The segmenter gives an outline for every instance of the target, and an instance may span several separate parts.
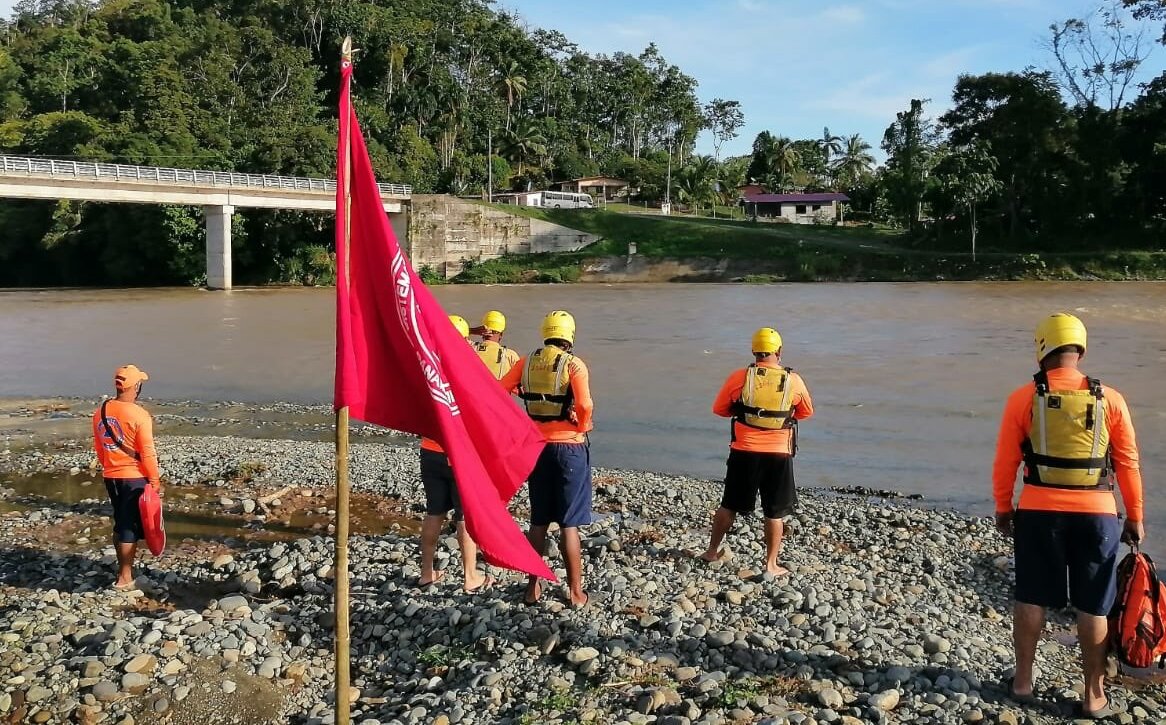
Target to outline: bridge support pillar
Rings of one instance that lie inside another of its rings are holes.
[[[231,230],[234,207],[228,205],[204,207],[206,231],[206,285],[208,289],[219,290],[229,290],[232,286],[232,261]]]

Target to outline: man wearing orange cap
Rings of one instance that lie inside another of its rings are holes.
[[[144,382],[149,379],[147,374],[132,364],[117,369],[113,378],[117,397],[105,401],[94,414],[92,421],[95,451],[103,470],[104,481],[113,507],[113,538],[118,564],[118,572],[114,587],[122,590],[134,587],[133,565],[138,541],[144,537],[138,501],[147,484],[161,491],[159,466],[153,440],[152,419],[149,413],[137,403]]]

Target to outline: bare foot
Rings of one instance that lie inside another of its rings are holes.
[[[776,577],[788,576],[791,572],[786,568],[780,565],[773,564],[771,565],[767,565],[766,569],[767,573],[771,574]]]
[[[570,600],[572,608],[579,609],[586,607],[589,602],[589,597],[585,592],[580,592],[577,596],[574,592],[570,594]]]
[[[136,581],[132,579],[127,581],[118,581],[114,583],[113,588],[119,591],[127,591],[136,588]]]
[[[523,602],[527,604],[533,604],[538,602],[542,594],[542,587],[540,581],[536,578],[529,580]]]
[[[439,570],[434,572],[433,576],[429,580],[419,579],[418,584],[419,588],[424,589],[437,583],[444,579],[445,575],[445,570]]]
[[[728,554],[725,548],[721,548],[717,552],[713,553],[707,551],[699,556],[700,559],[706,562],[711,563],[728,558]]]

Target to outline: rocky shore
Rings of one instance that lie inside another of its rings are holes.
[[[451,572],[438,586],[418,591],[416,524],[422,499],[415,450],[395,443],[359,442],[352,446],[351,476],[354,489],[387,524],[351,542],[353,723],[379,723],[1039,723],[1071,722],[1078,699],[1076,646],[1068,616],[1054,616],[1038,653],[1040,705],[1024,706],[1006,698],[1010,648],[1010,546],[986,520],[930,509],[876,492],[805,491],[789,527],[784,560],[793,575],[777,580],[759,574],[763,560],[758,521],[740,520],[728,540],[732,557],[709,566],[688,554],[702,548],[720,484],[681,476],[596,469],[596,523],[585,531],[585,566],[591,605],[574,611],[554,586],[536,606],[523,605],[521,579],[507,572],[488,593],[463,594],[453,532],[442,538],[438,561]],[[92,458],[86,440],[12,446],[1,452],[0,535],[6,539],[0,581],[0,722],[331,723],[332,543],[327,537],[333,454],[327,441],[163,435],[158,439],[169,510],[204,519],[210,532],[172,546],[161,559],[142,558],[138,592],[114,593],[100,484],[79,501],[62,501],[47,489],[87,474]],[[1166,723],[1166,686],[1113,680],[1126,710],[1115,723]],[[512,504],[520,522],[527,512],[524,492]],[[44,481],[44,496],[19,482]]]

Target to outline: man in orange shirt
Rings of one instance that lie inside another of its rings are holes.
[[[103,403],[93,416],[92,425],[95,452],[102,467],[104,480],[113,510],[113,539],[118,565],[118,572],[114,587],[120,591],[134,587],[133,565],[138,541],[145,537],[138,502],[142,492],[148,484],[161,492],[159,465],[154,445],[151,415],[136,402],[148,375],[131,364],[116,369],[114,379],[116,397]]]
[[[1116,597],[1116,565],[1120,540],[1135,544],[1144,538],[1142,484],[1134,429],[1127,403],[1120,393],[1083,374],[1077,367],[1086,350],[1086,328],[1076,316],[1060,312],[1042,320],[1035,333],[1036,356],[1040,369],[1032,381],[1013,392],[1006,403],[1000,428],[993,473],[996,524],[1001,533],[1014,537],[1016,578],[1013,633],[1016,663],[1010,694],[1019,701],[1033,700],[1033,664],[1047,609],[1072,604],[1076,611],[1085,683],[1081,714],[1095,720],[1118,712],[1104,695],[1108,614]],[[1110,472],[1116,475],[1127,515],[1124,527],[1119,523]],[[1023,486],[1016,510],[1012,505],[1016,473],[1023,461]]]
[[[583,361],[572,353],[576,327],[573,317],[565,311],[551,311],[542,322],[541,330],[544,346],[517,362],[501,381],[504,389],[519,396],[547,442],[529,478],[531,522],[528,538],[535,550],[545,556],[547,530],[552,522],[560,526],[560,548],[566,567],[569,596],[573,606],[582,607],[589,601],[582,584],[581,544],[578,527],[591,523],[592,495],[591,468],[587,434],[592,428],[593,403],[589,387],[589,372]],[[537,577],[530,577],[525,598],[526,603],[535,603],[541,597],[541,586]]]
[[[720,545],[738,515],[753,512],[759,493],[765,519],[766,571],[776,576],[788,574],[788,569],[778,564],[784,531],[783,518],[793,513],[797,500],[792,463],[796,450],[796,422],[813,416],[813,404],[808,390],[800,375],[781,365],[782,338],[774,328],[764,327],[753,333],[751,348],[756,362],[732,373],[721,388],[713,404],[713,414],[732,419],[732,431],[723,498],[714,515],[709,546],[701,558],[711,563],[725,555]]]
[[[489,589],[494,584],[494,578],[477,570],[477,547],[466,530],[454,474],[447,455],[437,442],[427,438],[422,438],[420,448],[420,474],[426,498],[426,512],[421,531],[421,571],[419,586],[424,589],[444,578],[444,571],[435,570],[434,565],[437,543],[447,515],[452,511],[457,530],[457,539],[462,556],[463,570],[463,590],[468,593],[478,593]],[[459,315],[449,315],[450,321],[469,344],[470,329],[466,320]]]

